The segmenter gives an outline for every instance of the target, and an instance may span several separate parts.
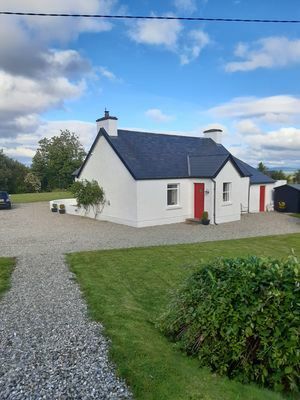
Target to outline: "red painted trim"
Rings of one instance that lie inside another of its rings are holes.
[[[194,217],[195,219],[199,219],[201,218],[204,211],[204,193],[205,187],[204,183],[195,183],[194,186]]]
[[[265,210],[265,186],[260,186],[260,199],[259,210],[260,212],[264,212]]]

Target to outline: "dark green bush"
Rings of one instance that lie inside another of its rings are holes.
[[[201,365],[209,366],[212,371],[246,382],[255,382],[276,390],[299,391],[300,363],[299,339],[300,335],[300,285],[299,280],[300,266],[295,256],[291,256],[284,260],[252,257],[233,259],[217,259],[201,267],[188,278],[174,295],[171,302],[159,322],[160,329],[190,355],[197,356]]]

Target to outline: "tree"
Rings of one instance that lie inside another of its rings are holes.
[[[295,172],[294,177],[294,182],[296,183],[300,183],[300,169],[299,169]]]
[[[3,150],[0,150],[0,190],[8,191],[10,193],[19,193],[26,192],[26,185],[24,181],[26,175],[29,171],[29,168],[17,161],[10,158],[3,153]]]
[[[272,179],[277,180],[287,180],[287,177],[285,173],[281,170],[277,171],[276,170],[274,171],[270,171],[270,175]]]
[[[67,130],[61,131],[60,136],[55,136],[49,139],[45,138],[39,141],[39,146],[33,159],[32,166],[32,172],[40,179],[42,190],[51,190],[55,188],[66,189],[72,182],[72,172],[81,166],[86,155],[85,151],[76,134]]]
[[[27,186],[29,192],[39,192],[41,189],[41,182],[39,178],[31,172],[29,172],[25,177],[24,181]]]
[[[76,198],[78,207],[83,207],[87,214],[92,207],[95,217],[96,218],[98,213],[101,212],[105,204],[105,193],[102,187],[100,187],[97,181],[93,180],[91,181],[86,180],[82,181],[78,181],[73,184],[70,189],[73,194]]]
[[[264,162],[259,162],[257,169],[261,172],[265,174],[269,173],[268,172],[268,170],[267,167],[262,163]]]

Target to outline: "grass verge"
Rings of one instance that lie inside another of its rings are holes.
[[[10,278],[15,264],[15,260],[11,258],[0,258],[0,298],[7,289],[9,289],[10,285]]]
[[[156,319],[166,304],[170,290],[176,287],[180,281],[188,275],[200,259],[207,260],[217,256],[243,256],[248,254],[281,257],[290,254],[292,248],[300,255],[300,234],[265,237],[195,244],[76,253],[67,256],[71,270],[75,273],[88,304],[90,315],[94,320],[103,322],[106,334],[112,341],[110,352],[120,375],[125,378],[132,390],[136,399],[151,400],[178,400],[276,400],[283,399],[282,395],[251,385],[246,385],[212,374],[208,369],[200,368],[196,359],[189,358],[179,351],[159,333],[155,326]]]
[[[38,202],[55,200],[67,198],[72,198],[73,196],[70,192],[66,191],[57,191],[55,192],[31,193],[19,194],[15,194],[11,195],[12,201],[14,203],[25,203]]]
[[[292,216],[298,218],[300,218],[300,213],[296,213],[292,214],[289,214]]]

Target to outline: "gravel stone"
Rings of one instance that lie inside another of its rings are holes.
[[[102,324],[91,321],[88,317],[86,303],[82,298],[79,288],[64,261],[64,253],[84,250],[118,248],[167,244],[199,242],[300,232],[300,219],[276,213],[262,213],[243,216],[241,221],[214,226],[176,224],[138,229],[120,225],[73,216],[51,213],[47,203],[18,204],[11,210],[0,211],[0,256],[17,256],[17,264],[12,277],[12,287],[0,301],[0,400],[69,399],[131,399],[132,395],[122,380],[117,377],[114,367],[108,359],[109,341],[104,337]]]
[[[131,398],[125,383],[116,377],[114,370],[108,359],[108,342],[101,333],[102,326],[88,319],[86,306],[81,297],[80,292],[64,262],[64,256],[53,249],[48,253],[19,256],[13,276],[12,287],[0,304],[0,400],[9,399],[126,399]]]

